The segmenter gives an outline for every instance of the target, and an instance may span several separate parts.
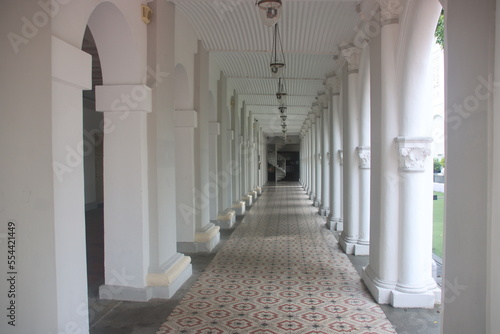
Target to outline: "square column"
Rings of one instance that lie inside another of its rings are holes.
[[[138,300],[148,300],[148,295],[146,279],[149,265],[149,213],[148,192],[147,115],[151,110],[151,89],[143,85],[118,85],[114,86],[96,86],[96,110],[104,112],[104,122],[106,126],[104,133],[104,200],[106,204],[104,209],[105,261],[105,285],[100,287],[99,293],[101,299]],[[127,278],[120,280],[116,277],[121,275]]]
[[[176,174],[175,151],[177,146],[175,140],[175,91],[176,77],[160,70],[173,68],[175,63],[175,55],[169,52],[175,43],[175,6],[171,3],[157,1],[149,3],[156,18],[147,26],[148,32],[148,84],[152,89],[152,113],[148,114],[148,124],[149,202],[150,214],[149,218],[150,246],[150,262],[147,279],[148,288],[151,292],[151,298],[171,298],[179,288],[192,275],[192,268],[189,257],[177,252],[177,227]],[[155,69],[154,75],[150,69]]]
[[[218,156],[220,153],[218,146],[218,142],[220,133],[220,122],[209,122],[209,163],[208,167],[209,171],[209,186],[207,194],[209,199],[209,203],[210,221],[216,222],[218,217],[219,209],[220,196],[219,191],[219,183]]]
[[[194,238],[194,244],[181,244],[182,248],[177,248],[183,252],[210,252],[219,243],[220,239],[219,227],[210,222],[210,211],[211,189],[213,185],[210,180],[209,166],[210,160],[209,152],[210,126],[209,118],[210,114],[209,83],[209,55],[200,40],[198,42],[198,52],[195,56],[195,85],[194,104],[195,108],[198,112],[198,127],[194,130],[195,180],[196,197],[194,197],[195,203],[196,228]]]

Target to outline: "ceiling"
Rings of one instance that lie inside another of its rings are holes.
[[[261,22],[254,0],[171,0],[183,13],[193,25],[199,38],[217,62],[231,84],[239,95],[240,100],[245,100],[248,110],[252,111],[268,136],[282,136],[278,109],[278,104],[275,94],[277,90],[277,79],[272,78],[269,66],[271,55],[273,29],[266,26]],[[360,16],[356,11],[356,5],[360,3],[362,12],[368,14],[375,8],[375,0],[283,0],[282,15],[278,22],[286,61],[285,74],[288,97],[287,136],[298,135],[306,117],[316,99],[317,93],[323,90],[323,81],[326,75],[336,70],[336,63],[332,56],[338,52],[338,44],[352,40],[361,21]]]

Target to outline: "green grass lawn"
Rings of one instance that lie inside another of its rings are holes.
[[[434,200],[433,213],[433,252],[440,257],[442,257],[443,249],[443,236],[444,214],[444,193],[438,192],[433,193],[438,196],[438,200]]]

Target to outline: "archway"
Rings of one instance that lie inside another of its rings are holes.
[[[82,50],[88,53],[92,56],[92,90],[83,92],[83,137],[84,145],[88,148],[84,157],[84,168],[86,239],[87,271],[89,298],[95,298],[98,294],[98,287],[104,283],[104,226],[103,207],[104,203],[103,184],[103,145],[104,137],[102,125],[103,125],[103,114],[95,112],[95,89],[96,85],[102,85],[102,72],[99,57],[93,36],[88,27],[86,28],[82,46]]]
[[[142,84],[145,80],[146,70],[146,53],[141,51],[146,49],[146,38],[137,38],[137,35],[146,34],[145,26],[132,26],[125,16],[125,10],[109,2],[103,2],[96,6],[88,20],[88,33],[93,36],[95,51],[98,55],[102,79],[95,82],[95,110],[102,112],[99,124],[94,124],[104,134],[103,147],[103,200],[106,205],[103,210],[104,232],[104,284],[99,287],[99,298],[104,299],[128,299],[129,288],[144,288],[149,260],[148,218],[147,177],[147,136],[146,113],[151,111],[151,100],[150,89]],[[118,275],[129,274],[130,279],[120,281]]]

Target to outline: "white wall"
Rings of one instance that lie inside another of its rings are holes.
[[[498,217],[488,217],[488,210],[490,197],[488,189],[491,182],[491,173],[498,173],[498,170],[490,170],[490,152],[491,139],[497,130],[492,132],[491,121],[493,114],[491,97],[484,99],[479,98],[487,91],[487,87],[481,88],[479,96],[476,89],[481,84],[479,77],[487,78],[493,73],[495,14],[495,0],[475,2],[464,0],[449,1],[445,9],[447,34],[445,44],[445,56],[447,61],[446,76],[446,104],[447,114],[446,131],[447,135],[446,150],[446,183],[444,247],[443,333],[498,333],[498,327],[487,331],[487,280],[490,270],[488,264],[488,234],[491,226],[497,226]],[[454,112],[453,105],[463,106],[464,115]],[[497,268],[498,254],[494,254],[494,264]],[[467,103],[477,101],[476,107],[472,108]],[[498,309],[494,316],[498,319]],[[498,286],[499,281],[492,283]],[[470,112],[464,106],[469,106]],[[490,204],[497,207],[497,203]]]
[[[40,28],[29,38],[25,38],[26,44],[19,45],[19,53],[15,52],[5,35],[14,33],[23,38],[21,17],[30,17],[40,9],[36,2],[13,0],[4,2],[0,17],[0,33],[5,38],[0,39],[1,74],[0,79],[0,152],[1,158],[0,179],[0,270],[3,276],[0,282],[2,316],[0,318],[0,333],[49,333],[57,328],[56,308],[55,249],[52,164],[51,69],[51,41],[50,24]],[[8,301],[5,295],[8,288],[5,276],[8,271],[7,264],[7,224],[10,220],[16,223],[16,269],[19,273],[16,283],[16,327],[9,326],[5,315]]]

